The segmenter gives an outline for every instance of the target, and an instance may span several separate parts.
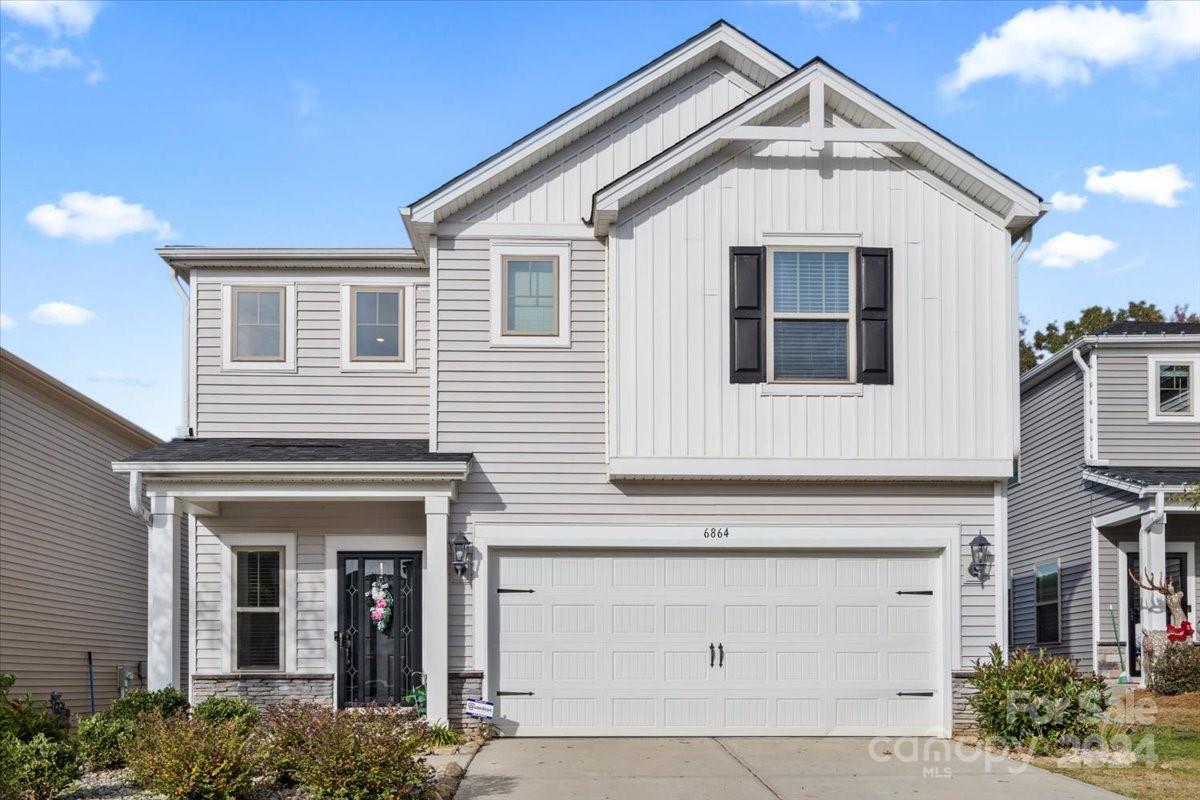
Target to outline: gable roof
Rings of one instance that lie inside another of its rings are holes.
[[[768,86],[794,70],[793,65],[725,21],[719,20],[709,27],[590,97],[493,155],[465,171],[400,211],[414,245],[421,251],[422,235],[442,219],[519,173],[542,161],[703,62],[715,57],[722,59],[760,86]]]
[[[729,144],[738,127],[760,124],[807,98],[813,82],[820,81],[824,88],[827,111],[834,128],[894,129],[903,141],[868,144],[886,156],[908,159],[999,217],[1015,232],[1023,232],[1043,214],[1042,197],[887,101],[819,58],[813,58],[793,73],[735,107],[661,153],[595,192],[590,221],[597,236],[604,235],[623,209]]]

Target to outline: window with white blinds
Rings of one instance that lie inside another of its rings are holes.
[[[853,288],[850,253],[845,250],[829,251],[776,249],[771,251],[769,288],[771,292],[769,327],[770,381],[814,382],[847,381],[851,379],[852,349],[851,299]]]
[[[237,549],[235,553],[235,647],[234,662],[237,670],[282,670],[283,611],[282,551],[278,549]]]

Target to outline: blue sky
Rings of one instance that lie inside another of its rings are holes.
[[[274,246],[406,246],[397,209],[723,16],[797,65],[816,54],[1044,196],[1064,192],[1079,210],[1057,210],[1041,223],[1021,276],[1021,308],[1035,325],[1072,316],[1084,305],[1146,299],[1168,308],[1182,302],[1200,309],[1200,94],[1200,11],[1134,3],[1056,6],[1031,3],[775,2],[634,4],[74,3],[64,0],[38,6],[0,0],[0,308],[2,345],[160,435],[172,435],[179,418],[180,306],[153,247],[166,243]]]

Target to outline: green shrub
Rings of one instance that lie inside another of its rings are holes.
[[[0,732],[0,800],[19,800],[22,786],[18,783],[18,777],[20,742],[12,732]]]
[[[438,747],[453,746],[461,744],[465,741],[465,737],[459,732],[449,727],[448,723],[442,722],[438,722],[430,727],[427,734],[428,740],[428,744],[434,747]]]
[[[373,707],[339,711],[323,707],[291,704],[267,710],[266,733],[274,769],[295,779],[312,797],[330,800],[389,800],[417,795],[431,778],[431,772],[420,757],[427,744],[428,729],[405,711]]]
[[[186,712],[189,706],[186,696],[173,686],[154,691],[136,690],[127,693],[113,702],[109,712],[115,718],[135,720],[144,713],[152,713],[166,717]]]
[[[81,755],[85,763],[92,769],[110,769],[123,766],[125,762],[124,747],[136,728],[135,720],[111,716],[111,712],[100,712],[82,720],[78,727],[78,739]]]
[[[11,674],[0,674],[0,735],[11,734],[24,743],[40,734],[57,741],[65,740],[69,733],[69,712],[62,716],[56,714],[47,707],[27,695],[23,698],[13,699],[9,697],[9,691],[15,683],[15,677]]]
[[[142,787],[176,800],[239,800],[252,796],[255,777],[260,774],[263,762],[255,737],[234,721],[212,722],[175,715],[144,714],[138,721],[136,731],[125,747],[126,760],[136,782]]]
[[[193,707],[192,712],[194,718],[211,722],[218,722],[235,721],[245,729],[250,730],[258,723],[260,715],[259,708],[243,697],[233,697],[211,696]]]
[[[0,760],[4,762],[10,777],[16,788],[15,797],[36,800],[50,800],[61,794],[82,775],[83,771],[77,751],[73,742],[56,740],[39,733],[26,743],[11,735],[5,735],[2,747],[6,754]],[[6,787],[3,791],[12,791]]]
[[[1189,643],[1172,643],[1155,658],[1151,666],[1150,687],[1155,693],[1170,695],[1200,691],[1200,647]]]
[[[976,715],[982,736],[1007,745],[1024,745],[1038,752],[1049,752],[1083,741],[1086,736],[1096,731],[1102,714],[1108,707],[1110,699],[1103,677],[1090,673],[1082,674],[1074,660],[1024,650],[1012,651],[1006,663],[998,645],[992,644],[989,662],[975,661],[975,673],[970,682],[979,690],[968,701]]]

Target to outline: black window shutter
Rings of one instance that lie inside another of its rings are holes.
[[[765,345],[765,247],[731,247],[730,255],[730,383],[761,383],[766,381]]]
[[[858,336],[857,359],[858,382],[864,384],[893,384],[893,335],[892,331],[893,299],[893,257],[891,248],[865,248],[857,248],[857,330]]]

